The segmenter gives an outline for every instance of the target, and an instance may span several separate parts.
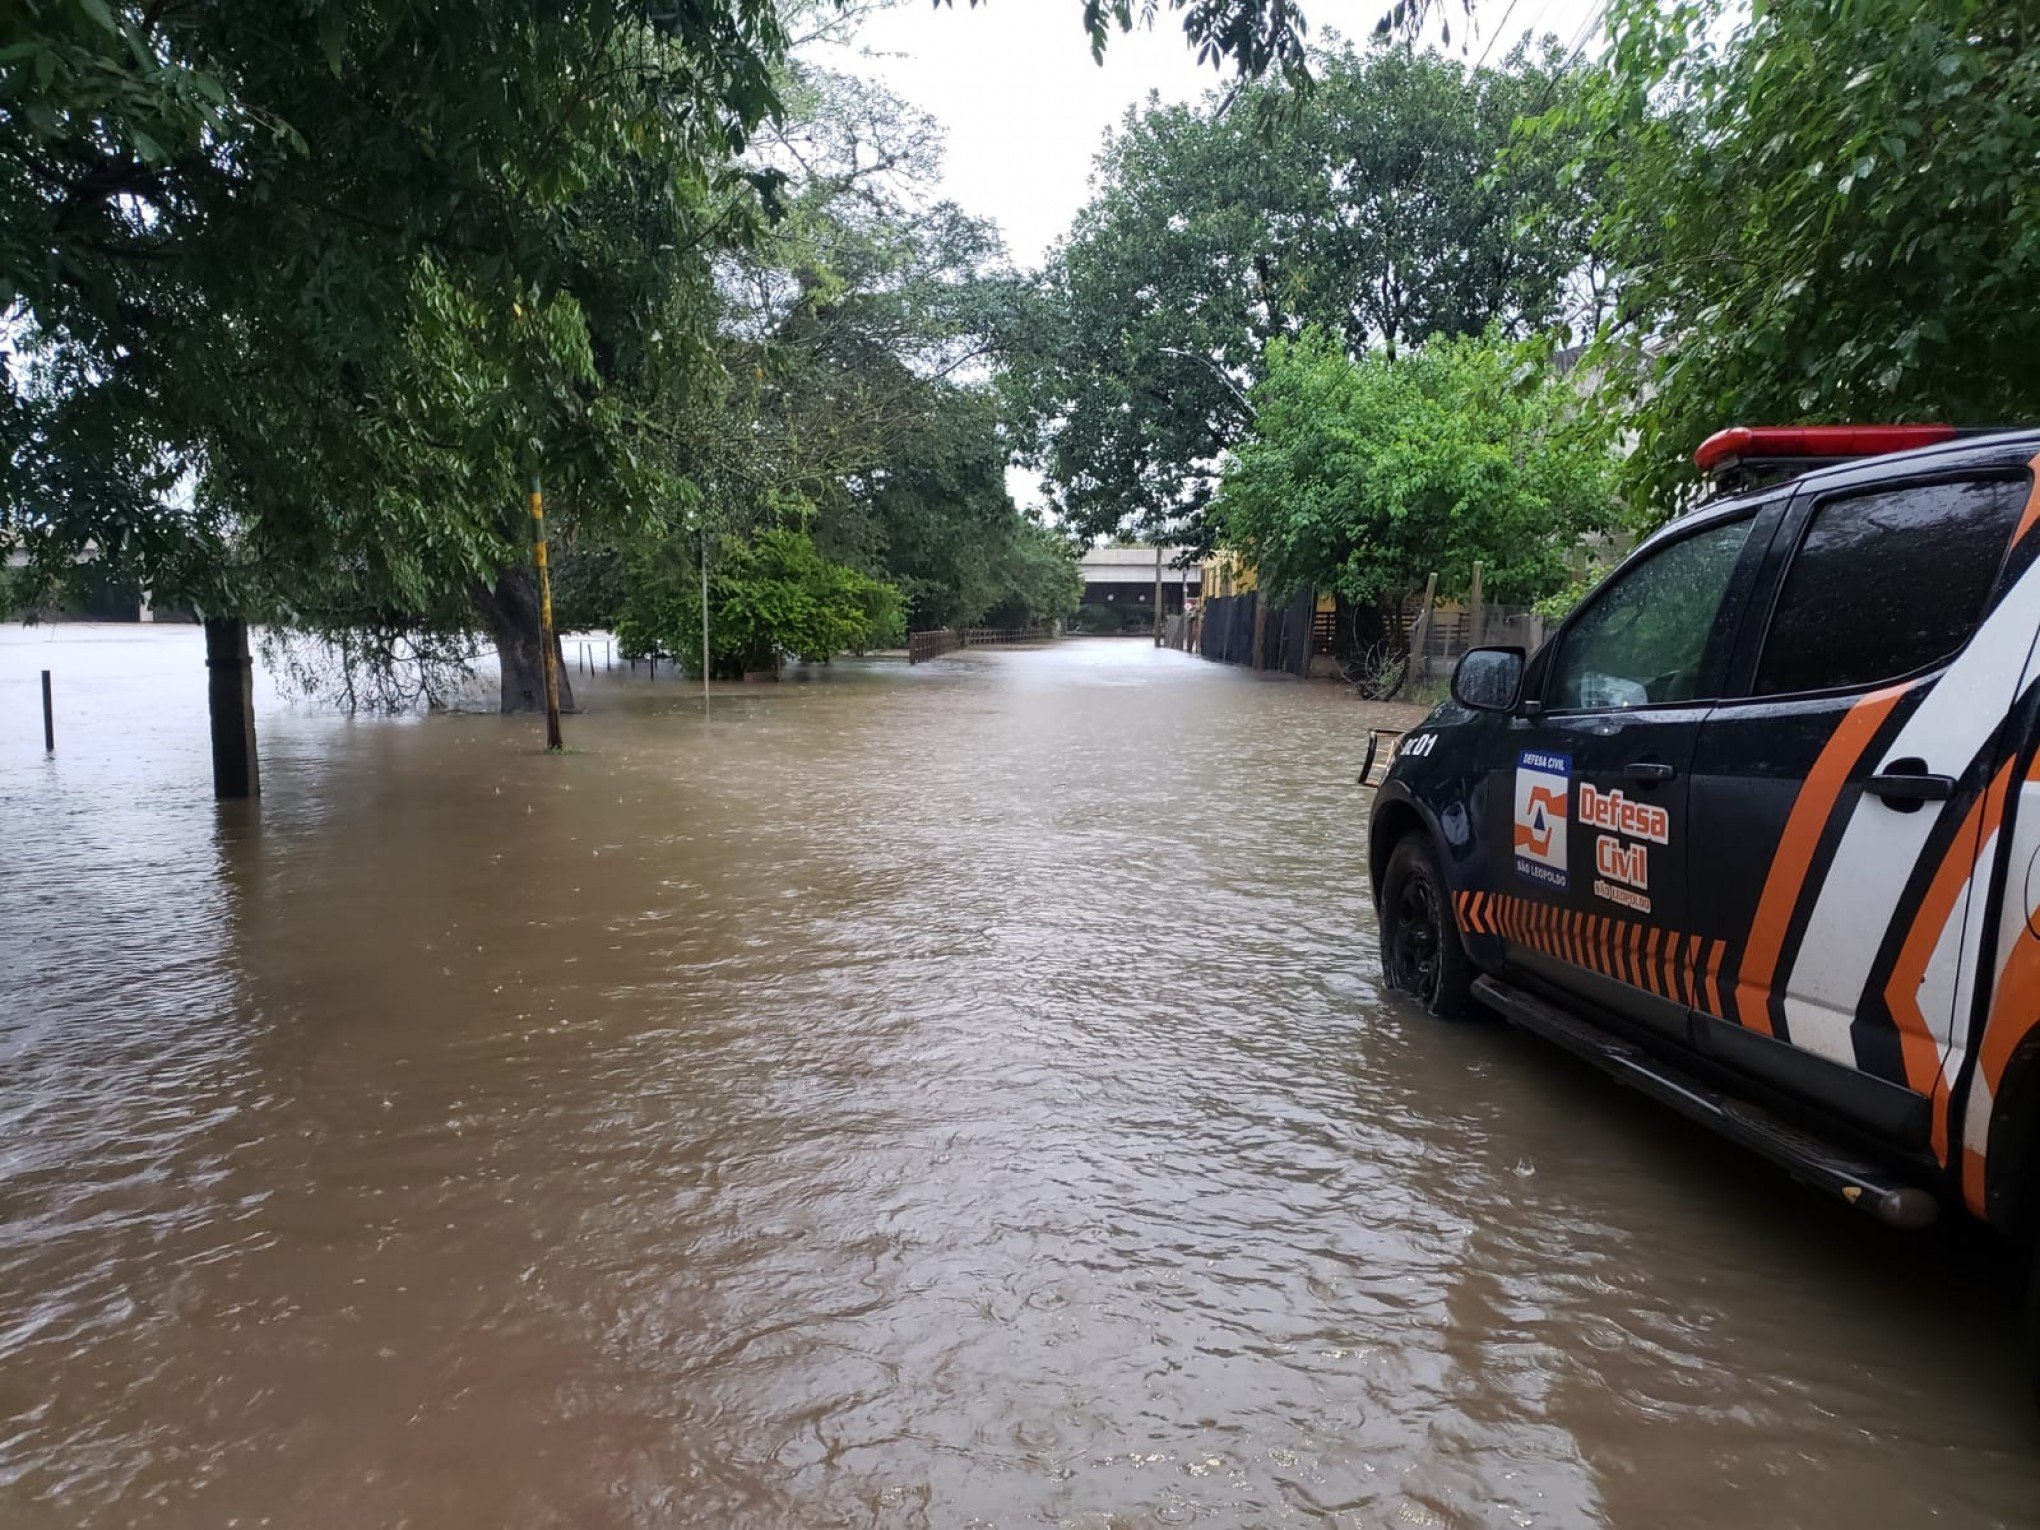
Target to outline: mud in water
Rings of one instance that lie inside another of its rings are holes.
[[[670,677],[591,676],[563,759],[540,755],[533,721],[483,716],[351,721],[264,698],[260,807],[210,801],[201,640],[192,628],[7,629],[0,659],[0,1525],[348,1527],[769,1525],[2024,1526],[2040,1521],[2040,1433],[2020,1379],[2011,1264],[1975,1235],[1889,1235],[1504,1027],[1435,1024],[1381,995],[1355,785],[1367,712],[1334,688],[1256,679],[1132,641],[858,663],[700,700]],[[35,672],[55,671],[59,754],[43,758]]]

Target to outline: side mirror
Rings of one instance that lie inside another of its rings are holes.
[[[1520,647],[1486,647],[1467,650],[1459,660],[1453,674],[1450,691],[1453,699],[1463,706],[1482,711],[1508,711],[1515,705],[1526,665],[1525,651]]]

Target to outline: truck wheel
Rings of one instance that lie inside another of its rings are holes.
[[[1429,1013],[1440,1018],[1457,1019],[1468,1013],[1474,970],[1464,951],[1452,913],[1448,887],[1425,835],[1411,832],[1394,847],[1383,881],[1380,909],[1381,957],[1388,986],[1418,1002]]]

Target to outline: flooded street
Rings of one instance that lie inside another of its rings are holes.
[[[269,699],[260,715],[264,799],[216,807],[210,797],[201,637],[194,628],[7,628],[0,648],[0,1525],[342,1527],[770,1525],[2027,1526],[2040,1519],[2040,1439],[2012,1343],[2012,1275],[1980,1237],[1886,1233],[1501,1025],[1444,1026],[1382,997],[1364,867],[1363,708],[1334,688],[1262,680],[1133,641],[838,664],[816,678],[719,693],[710,720],[683,683],[595,675],[562,759],[539,754],[537,722],[484,715],[354,721]],[[43,757],[35,674],[55,670],[58,755]]]

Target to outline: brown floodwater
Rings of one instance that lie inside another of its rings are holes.
[[[264,696],[260,807],[209,800],[201,640],[192,628],[63,628],[0,634],[0,1525],[553,1527],[700,1525],[2029,1526],[2040,1520],[2040,1432],[2020,1381],[2011,1265],[1978,1236],[1887,1234],[1501,1025],[1441,1026],[1382,996],[1364,873],[1364,797],[1353,787],[1367,711],[1334,688],[1261,680],[1131,641],[958,655],[917,669],[879,658],[700,701],[673,680],[595,676],[563,758],[540,755],[533,722],[482,715],[354,721]],[[43,758],[34,686],[55,671],[59,753]]]

